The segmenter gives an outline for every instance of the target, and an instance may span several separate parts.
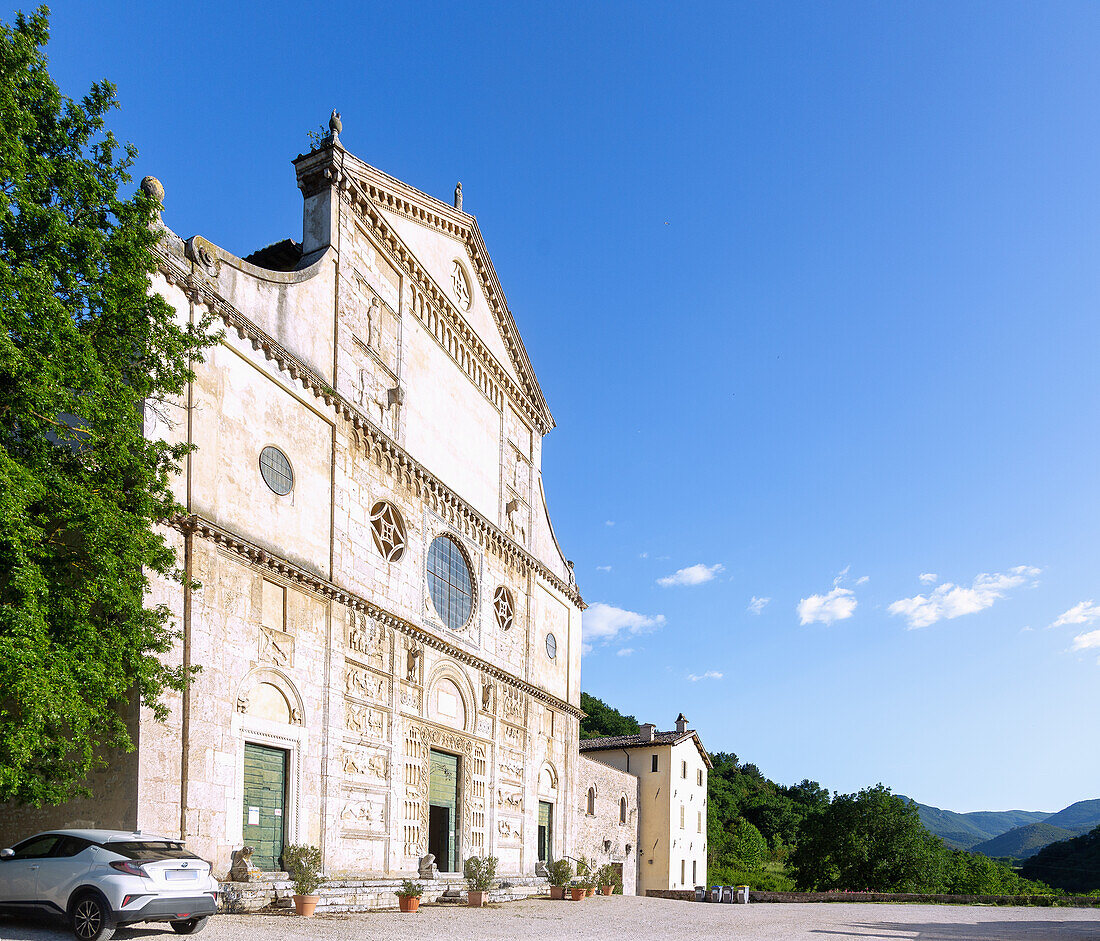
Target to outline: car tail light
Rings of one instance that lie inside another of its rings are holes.
[[[142,866],[129,861],[114,861],[109,863],[110,867],[118,871],[131,875],[148,878],[148,874]]]

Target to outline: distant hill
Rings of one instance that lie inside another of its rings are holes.
[[[970,847],[971,851],[992,857],[1012,857],[1018,859],[1026,859],[1048,845],[1078,835],[1072,831],[1044,822],[1040,822],[1014,828],[998,836]]]
[[[1072,831],[1076,834],[1082,834],[1090,831],[1100,824],[1100,799],[1079,801],[1058,812],[1047,817],[1043,822]]]
[[[905,797],[916,805],[920,819],[925,828],[942,839],[950,846],[957,849],[969,849],[1017,827],[1046,820],[1050,816],[1049,812],[1012,810],[998,812],[986,811],[959,813],[923,804]]]
[[[1050,844],[1026,861],[1021,868],[1021,874],[1026,878],[1039,880],[1049,885],[1071,892],[1088,892],[1100,888],[1100,826],[1085,835]]]

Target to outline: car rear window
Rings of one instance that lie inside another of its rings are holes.
[[[104,847],[131,860],[147,862],[165,859],[199,859],[196,855],[187,850],[181,843],[175,842],[151,841],[127,841],[106,843]]]

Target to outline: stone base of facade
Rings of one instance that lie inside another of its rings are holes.
[[[318,914],[394,909],[398,908],[397,890],[402,880],[390,879],[333,879],[323,884],[319,890],[320,900],[316,910]],[[294,887],[289,879],[274,878],[251,882],[225,882],[221,883],[220,911],[231,913],[255,912],[265,908],[292,908]],[[547,879],[539,877],[518,877],[502,880],[506,885],[489,891],[489,903],[511,901],[550,893]],[[439,902],[444,893],[458,891],[463,905],[465,898],[465,882],[460,879],[420,880],[423,887],[422,905]]]

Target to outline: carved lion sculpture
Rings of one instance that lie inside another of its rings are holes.
[[[252,862],[253,847],[245,846],[232,853],[232,864],[230,872],[232,881],[245,882],[253,881],[261,875],[261,871]]]
[[[419,867],[419,879],[433,880],[438,878],[438,870],[435,865],[435,858],[434,854],[429,853],[420,858]]]

